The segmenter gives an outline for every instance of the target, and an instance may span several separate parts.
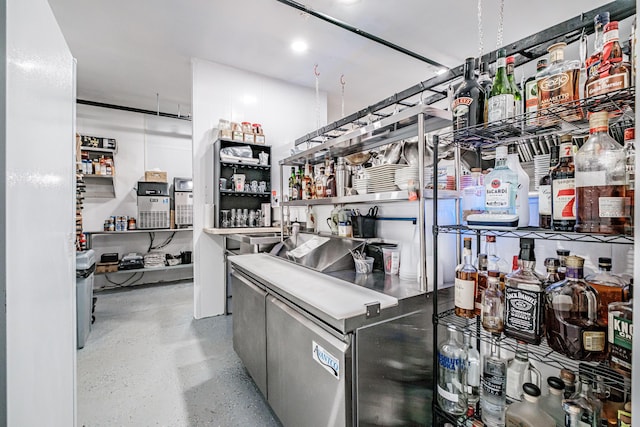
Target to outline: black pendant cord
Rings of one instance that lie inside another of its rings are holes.
[[[397,51],[421,61],[429,64],[435,67],[448,68],[444,65],[424,56],[397,45],[379,37],[330,16],[320,12],[318,12],[304,5],[292,0],[275,0],[300,11],[346,30]]]

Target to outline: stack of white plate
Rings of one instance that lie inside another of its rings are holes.
[[[534,157],[534,174],[535,190],[538,190],[540,179],[549,173],[550,154],[544,154],[542,155],[538,155]]]
[[[419,187],[419,173],[418,166],[407,166],[409,167],[397,169],[395,172],[395,176],[394,181],[396,186],[397,186],[402,190],[407,190],[411,181],[413,181],[413,185],[417,188]]]
[[[396,185],[394,181],[396,171],[408,167],[408,165],[388,164],[384,164],[382,165],[376,166],[366,169],[365,175],[369,180],[369,186],[368,190],[375,193],[380,192],[396,191],[397,189]]]
[[[369,191],[369,179],[367,178],[358,178],[354,177],[353,179],[352,186],[356,191],[359,194],[367,194]]]

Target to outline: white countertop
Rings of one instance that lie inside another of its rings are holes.
[[[257,227],[253,228],[243,227],[236,228],[203,228],[203,231],[208,234],[217,235],[240,234],[244,234],[273,233],[279,233],[282,229],[279,227]]]
[[[379,302],[381,309],[398,305],[398,300],[394,297],[343,281],[301,266],[297,266],[285,261],[266,254],[249,254],[231,257],[231,261],[248,272],[276,286],[281,290],[339,321],[360,315],[366,314],[365,304]]]

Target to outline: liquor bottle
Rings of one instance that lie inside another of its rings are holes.
[[[556,252],[560,264],[558,268],[558,276],[559,274],[561,280],[565,279],[566,273],[566,258],[570,255],[570,251],[565,249],[557,249]]]
[[[466,223],[468,215],[483,213],[485,208],[485,189],[483,181],[482,168],[471,168],[471,183],[462,190],[462,220]]]
[[[476,291],[475,298],[475,312],[476,316],[480,316],[482,311],[482,301],[484,293],[488,286],[488,258],[487,254],[478,254],[478,270]]]
[[[325,191],[326,179],[325,174],[325,170],[324,166],[321,166],[318,170],[318,174],[317,174],[315,179],[316,189],[316,198],[318,199],[325,198],[326,196]]]
[[[464,70],[464,80],[458,87],[453,96],[453,101],[451,106],[451,110],[453,117],[453,127],[454,131],[459,131],[467,128],[476,126],[484,123],[485,95],[484,90],[477,81],[475,75],[475,58],[470,57],[465,59]]]
[[[576,219],[575,172],[575,167],[573,161],[573,145],[571,135],[562,135],[561,140],[559,158],[559,163],[550,171],[552,191],[552,228],[556,231],[573,231],[575,226]]]
[[[482,295],[482,301],[481,322],[484,329],[488,332],[495,334],[499,334],[503,332],[504,328],[504,295],[500,287],[499,275],[499,271],[488,271],[488,284],[487,288]]]
[[[504,418],[506,406],[506,373],[507,365],[506,360],[502,359],[500,355],[499,335],[492,335],[491,340],[490,354],[484,358],[481,384],[482,384],[480,404],[481,408],[481,417],[483,422],[488,425],[495,426],[504,426],[505,420]]]
[[[606,359],[607,327],[598,323],[598,294],[583,278],[583,271],[584,259],[576,256],[568,256],[567,261],[566,279],[546,288],[546,332],[547,344],[554,350],[574,360],[589,361],[599,361]]]
[[[518,180],[518,175],[507,166],[508,149],[504,146],[500,146],[496,148],[496,160],[494,169],[489,173],[485,179],[485,210],[491,214],[509,214],[514,215],[516,212],[516,199]]]
[[[291,175],[289,178],[288,184],[289,192],[289,200],[296,200],[297,196],[295,193],[295,178],[296,180],[295,171],[295,167],[291,167]]]
[[[326,180],[325,197],[336,197],[337,192],[336,191],[336,183],[334,171],[334,164],[333,160],[328,160],[326,167]]]
[[[572,397],[576,394],[576,378],[574,373],[568,369],[564,368],[560,370],[560,377],[563,382],[565,386],[563,395],[565,400]]]
[[[576,220],[575,231],[585,233],[623,234],[626,222],[625,211],[625,181],[626,173],[625,154],[623,149],[608,133],[608,112],[596,112],[591,114],[589,121],[590,127],[590,136],[575,156],[576,214]]]
[[[467,374],[465,352],[457,338],[457,328],[450,324],[447,328],[447,339],[438,347],[438,392],[437,399],[438,403],[443,410],[454,415],[461,415],[467,412],[467,394],[464,386],[467,382],[466,377]]]
[[[538,99],[537,84],[538,76],[548,65],[547,59],[542,59],[537,61],[536,74],[528,78],[525,82],[524,90],[525,96],[525,122],[527,126],[537,126],[537,121]]]
[[[523,101],[521,92],[516,83],[514,74],[515,58],[514,56],[510,56],[506,58],[506,64],[507,76],[511,89],[511,91],[514,97],[514,116],[518,118],[520,121],[523,110]]]
[[[580,376],[580,387],[576,395],[563,401],[563,408],[567,416],[565,425],[576,426],[600,427],[602,404],[593,394],[591,390],[591,382],[593,381],[585,376]]]
[[[600,95],[616,90],[628,88],[630,84],[631,67],[628,62],[623,61],[623,57],[622,48],[619,42],[618,23],[616,20],[605,24],[603,37],[604,45],[602,51],[601,60],[595,72],[597,75],[588,77],[585,87],[585,96],[588,97]]]
[[[541,72],[537,81],[538,93],[538,109],[539,125],[544,126],[555,124],[559,121],[557,116],[566,121],[572,121],[581,120],[583,116],[579,103],[580,96],[579,83],[581,65],[579,60],[564,61],[564,50],[567,43],[561,42],[551,45],[548,49],[550,56],[550,66]],[[547,109],[568,103],[559,113]]]
[[[602,52],[604,43],[603,40],[604,26],[610,22],[609,12],[604,12],[594,17],[594,52],[585,62],[586,75],[585,88],[585,96],[588,96],[588,86],[599,79],[599,69],[602,62]]]
[[[632,427],[632,420],[631,411],[632,407],[631,402],[627,402],[625,405],[623,410],[618,411],[618,427]]]
[[[614,302],[609,304],[608,311],[609,320],[608,323],[608,336],[610,352],[610,366],[614,369],[622,373],[627,376],[631,376],[632,362],[632,346],[633,324],[633,303],[632,299],[633,286],[630,286],[629,292],[632,297],[628,302]]]
[[[475,299],[477,283],[477,270],[472,263],[471,238],[464,238],[463,262],[457,267],[455,275],[455,314],[460,317],[473,318],[476,316],[475,311]]]
[[[597,292],[599,298],[598,313],[598,322],[607,326],[608,320],[608,307],[610,303],[624,301],[624,291],[626,284],[625,280],[618,276],[611,274],[612,267],[611,258],[607,257],[598,257],[598,265],[599,271],[595,273],[586,276],[585,279]]]
[[[504,279],[504,276],[511,272],[510,266],[507,261],[497,255],[497,249],[496,236],[492,234],[486,234],[485,252],[487,255],[488,264],[487,266],[487,270],[499,271],[501,279]]]
[[[558,272],[558,269],[560,265],[559,259],[555,258],[546,258],[544,264],[546,268],[546,275],[543,281],[543,285],[546,289],[549,286],[562,280]]]
[[[463,337],[463,342],[466,355],[467,365],[467,397],[468,405],[474,407],[474,413],[477,409],[476,406],[480,398],[480,377],[481,367],[480,365],[481,361],[479,352],[471,344],[471,336],[470,331],[466,330],[465,329]]]
[[[559,162],[559,153],[560,147],[555,145],[551,147],[549,170],[549,172],[540,179],[538,188],[539,200],[539,227],[545,229],[551,229],[552,225],[552,202],[551,177],[550,172]]]
[[[547,379],[549,394],[541,398],[539,402],[540,409],[547,414],[552,417],[555,422],[556,427],[565,427],[565,413],[562,407],[562,401],[564,397],[564,392],[565,384],[559,377],[549,376]]]
[[[488,115],[489,97],[491,92],[492,86],[492,79],[489,73],[489,65],[485,62],[481,62],[479,69],[479,75],[477,80],[478,84],[482,87],[485,95],[484,107],[483,122],[486,128],[488,121]]]
[[[505,325],[504,332],[506,336],[532,344],[540,344],[543,332],[543,322],[544,292],[541,278],[535,271],[535,247],[534,240],[529,238],[520,238],[519,269],[507,276],[505,292]]]
[[[314,187],[311,175],[311,167],[309,163],[305,163],[305,169],[303,181],[303,195],[302,200],[311,200],[313,197],[313,187]]]
[[[513,117],[515,113],[514,93],[512,93],[506,70],[506,50],[502,48],[498,50],[498,54],[496,66],[496,74],[494,78],[489,98],[488,115],[489,122],[505,120]]]
[[[532,383],[532,372],[535,376],[535,382],[538,387],[540,384],[541,376],[540,372],[530,363],[528,353],[528,348],[526,343],[522,341],[517,341],[514,358],[508,363],[506,381],[506,393],[507,403],[517,402],[522,401],[523,387],[524,383]]]
[[[549,415],[541,410],[539,400],[541,393],[540,388],[534,384],[530,383],[524,383],[522,387],[524,394],[524,400],[521,402],[513,403],[507,408],[505,416],[505,423],[506,427],[555,427],[557,422]]]
[[[601,426],[612,427],[617,427],[617,419],[618,411],[624,408],[625,402],[625,391],[618,386],[624,384],[625,380],[624,376],[614,371],[603,362],[590,372],[594,379],[593,384],[593,395],[602,403],[601,416]]]
[[[625,194],[625,199],[626,207],[625,212],[627,219],[625,226],[625,234],[630,235],[634,235],[634,204],[635,182],[635,128],[627,128],[624,132],[624,149],[626,161],[626,168],[625,181],[626,185]]]
[[[529,201],[528,197],[529,193],[529,185],[530,181],[529,176],[524,170],[520,164],[519,158],[516,145],[511,143],[508,147],[507,166],[513,171],[517,173],[518,185],[517,183],[516,202],[516,214],[519,216],[518,227],[527,227],[529,224]]]
[[[303,177],[302,168],[299,168],[296,175],[294,187],[295,187],[294,192],[296,196],[295,200],[302,200],[303,191],[302,188],[302,183]]]

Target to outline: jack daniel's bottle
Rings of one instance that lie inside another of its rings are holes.
[[[540,344],[543,332],[543,316],[544,290],[542,280],[535,271],[535,265],[534,240],[527,238],[520,238],[519,269],[507,276],[505,292],[505,321],[504,332],[506,336],[532,344]]]
[[[485,94],[484,90],[477,81],[474,74],[475,66],[475,58],[466,58],[464,68],[464,77],[465,79],[455,91],[451,109],[453,116],[453,127],[456,132],[466,128],[482,124],[484,122],[485,100]]]

